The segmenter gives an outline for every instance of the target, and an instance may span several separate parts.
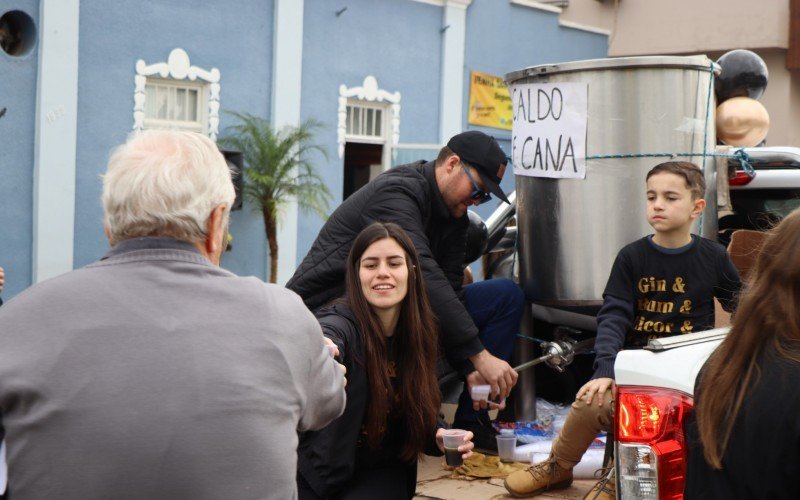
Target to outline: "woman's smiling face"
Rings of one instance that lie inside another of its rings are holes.
[[[359,276],[363,293],[368,303],[375,309],[390,309],[399,308],[407,293],[408,281],[408,267],[405,253],[399,244],[393,238],[384,238],[373,243],[365,250],[360,259],[359,268]]]

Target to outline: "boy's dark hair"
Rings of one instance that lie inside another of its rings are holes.
[[[704,198],[706,185],[703,171],[697,166],[691,162],[679,161],[669,161],[658,164],[647,173],[646,180],[648,180],[651,176],[662,173],[671,173],[682,177],[686,182],[687,187],[691,192],[694,200]]]

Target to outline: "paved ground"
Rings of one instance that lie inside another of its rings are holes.
[[[473,479],[455,475],[451,471],[444,468],[444,457],[431,457],[427,456],[419,461],[417,486],[415,499],[442,500],[499,500],[512,498],[503,485],[503,479]],[[539,496],[538,498],[581,499],[591,488],[595,484],[596,480],[576,480],[570,488],[549,492]],[[441,408],[445,421],[451,424],[457,405],[444,403]],[[490,412],[490,418],[496,418],[496,412]]]
[[[498,500],[512,498],[503,486],[503,479],[469,479],[458,476],[454,477],[452,472],[443,468],[444,457],[426,457],[419,462],[417,487],[415,499],[442,500]],[[549,492],[539,496],[538,498],[581,499],[591,488],[595,481],[591,480],[576,480],[570,488]]]

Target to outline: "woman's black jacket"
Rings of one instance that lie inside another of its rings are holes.
[[[318,431],[307,432],[301,435],[298,450],[298,472],[320,497],[327,497],[341,489],[353,475],[356,465],[357,444],[365,416],[369,394],[368,380],[364,358],[364,346],[357,322],[351,310],[344,304],[337,303],[319,310],[316,314],[325,336],[331,339],[339,348],[341,360],[347,369],[347,403],[343,414],[324,428]],[[425,453],[433,455],[442,455],[435,444],[434,433],[436,429],[432,429],[430,444]]]

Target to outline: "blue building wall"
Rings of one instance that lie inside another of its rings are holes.
[[[335,197],[332,210],[342,201],[343,163],[336,153],[336,132],[339,83],[349,87],[360,86],[366,74],[375,76],[381,89],[401,92],[400,143],[438,144],[443,12],[442,7],[408,1],[386,0],[351,0],[346,3],[347,9],[337,17],[336,13],[342,6],[321,0],[305,0],[302,112],[304,118],[313,117],[324,122],[328,128],[318,136],[330,153],[329,161],[320,163],[320,169]],[[479,129],[497,138],[504,149],[510,154],[510,131],[467,125],[470,72],[474,70],[501,76],[523,67],[545,63],[605,57],[607,53],[607,36],[558,26],[558,14],[495,0],[474,0],[467,10],[464,77],[463,129]],[[300,213],[298,227],[298,263],[304,258],[323,223],[316,215]],[[485,218],[497,207],[498,199],[474,209]],[[514,190],[514,175],[509,171],[501,185],[507,190]],[[428,160],[435,158],[435,150],[422,152]]]
[[[13,57],[0,50],[0,110],[6,107],[6,113],[0,120],[0,202],[2,206],[0,213],[0,266],[6,271],[6,281],[2,297],[7,300],[29,286],[31,282],[34,160],[34,147],[36,96],[38,65],[37,46],[33,46],[31,51],[23,56]],[[39,2],[35,0],[13,0],[0,2],[0,16],[7,12],[17,10],[29,15],[38,31],[40,25],[39,18]]]
[[[95,261],[109,248],[102,229],[101,180],[111,149],[124,141],[132,129],[135,64],[141,58],[148,64],[166,61],[171,50],[179,47],[186,51],[192,64],[208,70],[216,66],[220,71],[221,136],[231,119],[227,111],[244,111],[267,118],[270,102],[272,56],[273,0],[229,0],[224,2],[189,0],[176,0],[168,2],[145,2],[135,1],[115,2],[113,9],[104,0],[81,0],[78,116],[74,266],[79,267]],[[233,250],[223,256],[222,265],[239,274],[266,277],[266,247],[262,218],[246,203],[244,210],[232,214]]]
[[[469,109],[470,74],[473,70],[503,77],[510,72],[536,65],[606,57],[608,49],[608,36],[560,26],[557,13],[493,0],[474,0],[468,10],[465,62],[463,110]],[[467,124],[468,114],[465,110],[464,128],[483,131],[497,138],[502,148],[510,156],[510,131]],[[483,206],[471,208],[485,219],[493,212],[499,202],[494,199]],[[513,169],[509,168],[500,186],[507,192],[515,189]],[[491,36],[469,36],[477,33],[491,33]]]
[[[84,266],[102,256],[108,248],[102,228],[101,179],[111,149],[124,141],[132,129],[135,62],[141,58],[148,64],[165,61],[173,48],[185,49],[193,65],[221,70],[221,137],[232,120],[227,111],[244,111],[269,119],[272,81],[274,0],[162,0],[105,2],[101,0],[81,0],[74,256],[74,267]],[[334,196],[331,211],[342,201],[343,162],[336,152],[339,86],[358,87],[369,74],[375,77],[381,89],[400,92],[400,144],[439,144],[441,93],[443,7],[407,0],[349,0],[341,5],[324,0],[304,0],[301,119],[314,118],[325,124],[316,139],[328,150],[328,158],[318,165]],[[3,142],[0,159],[0,195],[5,207],[0,213],[0,265],[7,269],[6,300],[31,284],[33,163],[36,105],[37,50],[19,59],[0,54],[0,108],[9,107],[6,116],[0,119],[0,132]],[[558,26],[557,14],[492,0],[474,0],[467,10],[464,73],[463,129],[478,128],[467,124],[469,74],[473,70],[499,75],[531,65],[606,56],[606,36]],[[266,278],[266,247],[262,218],[247,202],[243,211],[232,214],[233,251],[223,255],[222,265],[237,273]],[[297,261],[302,259],[324,222],[314,214],[299,214]],[[39,22],[39,0],[5,0],[0,13],[19,8]],[[398,156],[434,158],[436,149],[400,150]],[[508,150],[510,132],[483,127]],[[477,209],[485,218],[495,206],[495,201]],[[513,175],[507,173],[503,186],[513,190]]]
[[[301,115],[303,119],[314,118],[323,122],[326,128],[318,136],[318,141],[328,149],[329,160],[320,162],[319,168],[334,196],[330,212],[341,203],[343,184],[343,160],[337,156],[337,131],[339,86],[358,87],[369,74],[375,77],[380,88],[392,92],[400,92],[400,143],[437,143],[441,55],[441,34],[442,8],[417,2],[390,0],[350,0],[346,2],[347,10],[337,17],[335,12],[344,6],[325,0],[306,0],[305,5]],[[318,216],[300,212],[298,223],[298,264],[306,254],[323,223]]]

